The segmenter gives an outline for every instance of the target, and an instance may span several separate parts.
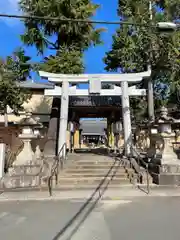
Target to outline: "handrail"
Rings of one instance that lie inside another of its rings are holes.
[[[146,176],[147,180],[146,182],[147,194],[151,193],[150,192],[150,191],[149,175],[150,175],[148,164],[141,156],[137,151],[133,145],[131,146],[131,150],[132,158],[133,156],[136,160],[137,159],[139,167],[141,166],[141,163],[144,167],[145,165]],[[138,179],[140,179],[142,177],[140,169],[139,170],[135,169],[135,171],[136,171],[138,175]],[[134,155],[134,151],[136,155],[135,157]]]
[[[51,168],[51,173],[48,179],[48,188],[50,196],[52,196],[52,183],[53,177],[55,174],[56,180],[56,186],[58,183],[59,168],[59,164],[61,164],[61,170],[63,167],[65,159],[66,161],[67,153],[67,146],[66,141],[62,146],[60,150],[58,155],[54,157],[54,162]]]

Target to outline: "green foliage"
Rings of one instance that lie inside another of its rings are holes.
[[[5,60],[1,59],[0,62],[0,90],[1,88],[0,95],[0,113],[3,114],[6,112],[7,105],[8,106],[12,109],[15,114],[19,114],[18,113],[19,110],[23,110],[22,104],[29,98],[29,94],[19,87],[19,83],[26,80],[30,73],[30,66],[27,62],[31,59],[27,56],[26,57],[24,50],[20,49],[18,49],[18,50],[14,52],[12,56],[8,56]]]
[[[140,122],[143,118],[143,120],[147,118],[147,111],[144,110],[147,109],[147,102],[145,98],[146,97],[142,97],[140,98],[130,98],[130,102],[131,110],[132,119],[136,122]]]
[[[28,63],[31,59],[30,57],[25,55],[25,51],[21,48],[18,49],[14,51],[12,56],[8,56],[5,62],[5,67],[9,72],[13,72],[13,78],[17,81],[25,81],[28,76],[29,76],[31,68],[31,64],[29,63]]]
[[[170,20],[173,21],[175,19],[179,19],[180,17],[180,0],[157,0],[155,1],[157,5],[158,5],[164,10],[164,14],[166,18],[166,20]]]
[[[152,67],[152,77],[156,91],[157,97],[156,106],[165,103],[163,99],[165,92],[161,89],[163,85],[158,83],[162,82],[168,86],[168,90],[174,88],[180,85],[180,60],[179,56],[180,42],[180,32],[178,31],[170,34],[161,33],[151,25],[155,24],[159,21],[170,21],[179,18],[180,11],[178,10],[180,6],[180,0],[176,0],[152,1],[152,11],[153,21],[150,20],[149,0],[119,0],[118,13],[121,19],[138,24],[136,25],[124,25],[117,29],[116,33],[113,37],[112,49],[108,52],[106,54],[104,61],[106,65],[106,71],[138,72],[146,70],[149,63]],[[156,10],[158,5],[164,10],[161,13]],[[137,104],[137,98],[134,105],[142,104],[139,99]],[[168,92],[166,97],[171,96],[171,90],[170,93]],[[144,107],[144,113],[146,112],[145,105]],[[145,26],[141,24],[147,24]]]
[[[82,58],[82,52],[79,51],[74,49],[69,48],[69,49],[65,47],[66,48],[61,48],[56,56],[52,56],[52,55],[46,58],[45,59],[44,63],[40,66],[40,69],[48,72],[57,73],[57,72],[62,73],[71,74],[71,73],[75,74],[79,74],[84,72],[84,68]]]
[[[82,72],[84,67],[81,59],[83,51],[87,49],[92,45],[101,44],[100,35],[104,29],[95,29],[93,25],[94,24],[82,22],[75,23],[69,22],[63,22],[48,20],[28,20],[24,20],[25,28],[25,32],[22,37],[23,42],[28,45],[35,45],[39,53],[43,54],[46,49],[55,50],[55,55],[57,56],[52,56],[45,60],[45,64],[43,68],[46,68],[55,72],[59,72],[66,73],[66,71],[73,73]],[[99,5],[91,3],[91,0],[75,0],[71,1],[67,0],[20,0],[19,4],[20,8],[25,14],[30,15],[45,16],[66,19],[70,18],[75,19],[82,19],[87,20],[93,17]],[[76,65],[71,70],[72,63],[77,61]],[[71,57],[67,56],[69,52]],[[64,66],[59,66],[60,63]],[[72,60],[71,58],[75,58]]]

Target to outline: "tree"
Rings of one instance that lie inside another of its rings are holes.
[[[31,65],[27,63],[30,59],[30,57],[26,56],[24,50],[22,49],[18,49],[11,55],[13,56],[8,56],[5,60],[1,59],[0,62],[0,90],[1,88],[0,95],[0,114],[3,114],[5,118],[5,126],[8,126],[7,111],[7,107],[9,106],[16,115],[19,111],[24,109],[23,108],[22,104],[29,98],[29,94],[24,90],[21,88],[19,83],[26,80],[26,79],[30,74]]]
[[[28,45],[35,45],[39,53],[43,54],[45,49],[55,50],[55,54],[44,59],[42,66],[46,71],[66,73],[81,73],[84,71],[84,67],[82,59],[83,52],[93,44],[95,45],[101,43],[100,38],[100,34],[104,29],[95,29],[91,23],[77,22],[79,23],[67,22],[62,22],[42,19],[40,20],[28,19],[24,20],[25,28],[25,32],[22,36],[23,42]],[[64,0],[20,0],[19,5],[21,10],[28,15],[32,15],[61,18],[62,19],[67,19],[67,18],[88,20],[94,15],[96,10],[99,6],[91,2],[91,0],[78,0],[74,1]]]
[[[121,19],[137,24],[135,25],[121,25],[113,37],[112,49],[106,53],[104,60],[106,64],[106,71],[119,71],[128,73],[131,72],[138,72],[147,70],[147,65],[151,63],[152,69],[152,77],[158,97],[158,101],[156,101],[156,105],[163,103],[163,101],[159,101],[164,95],[162,88],[171,92],[172,85],[179,86],[180,82],[180,65],[179,58],[180,38],[180,34],[178,31],[171,34],[163,34],[157,31],[158,30],[152,27],[159,21],[171,21],[179,18],[180,13],[178,10],[180,6],[180,0],[152,1],[153,5],[152,12],[153,20],[150,19],[149,0],[119,0],[118,9],[118,14]],[[141,119],[146,115],[146,108],[145,106],[142,112]],[[140,87],[145,87],[146,83],[142,83]],[[171,95],[168,91],[166,94],[167,97]],[[157,7],[162,7],[160,12]],[[135,100],[137,106],[137,101],[142,102],[136,99]],[[166,88],[163,88],[165,84]]]

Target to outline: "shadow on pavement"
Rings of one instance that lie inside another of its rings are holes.
[[[52,240],[57,240],[61,237],[68,231],[71,226],[72,228],[73,223],[75,223],[82,214],[88,209],[84,216],[79,221],[77,225],[72,230],[69,235],[65,240],[70,240],[84,222],[89,215],[93,210],[98,202],[101,198],[105,192],[107,190],[108,186],[113,179],[122,163],[120,160],[115,160],[113,164],[109,170],[95,190],[90,197],[83,205],[79,210],[69,221],[57,234]],[[111,171],[114,171],[113,174],[104,187],[103,185],[106,181],[107,177],[113,172]],[[99,193],[98,197],[92,202],[93,198],[95,197],[96,193]],[[92,203],[93,204],[91,206],[90,203]],[[118,165],[115,164],[118,162]]]

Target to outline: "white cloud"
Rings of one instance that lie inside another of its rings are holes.
[[[0,0],[0,12],[6,14],[17,14],[19,13],[18,4],[19,0]],[[1,18],[0,20],[3,21],[9,25],[14,25],[19,23],[19,20],[15,19]]]

